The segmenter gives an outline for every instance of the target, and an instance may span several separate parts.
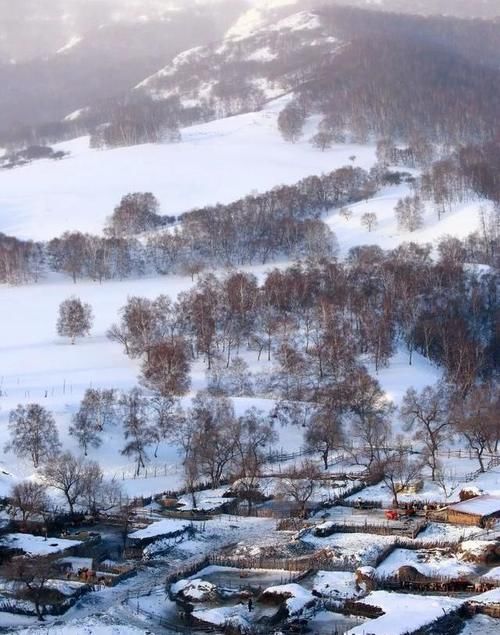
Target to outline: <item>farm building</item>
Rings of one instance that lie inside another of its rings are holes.
[[[473,525],[484,527],[493,525],[497,519],[500,519],[500,496],[486,495],[482,495],[448,506],[444,511],[445,519],[449,522],[454,524]]]

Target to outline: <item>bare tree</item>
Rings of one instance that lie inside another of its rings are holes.
[[[18,599],[33,602],[37,616],[39,621],[43,621],[44,617],[45,607],[53,603],[54,593],[47,585],[50,579],[57,576],[56,558],[53,556],[33,556],[27,557],[21,556],[17,556],[2,566],[1,571],[2,578],[13,583]]]
[[[450,470],[446,471],[443,467],[441,463],[439,463],[436,470],[435,477],[435,482],[439,487],[443,494],[446,503],[459,489],[461,485],[460,480],[454,476],[454,475]]]
[[[398,495],[421,477],[423,464],[421,457],[414,455],[399,441],[389,447],[384,448],[377,466],[377,472],[381,475],[382,479],[391,492],[393,499],[393,503],[396,508],[399,504]]]
[[[281,493],[285,496],[290,498],[297,504],[299,515],[304,518],[307,516],[306,509],[307,504],[316,490],[321,474],[316,465],[310,461],[305,461],[300,467],[292,469],[282,480],[280,486]]]
[[[187,345],[183,338],[178,337],[171,340],[163,342],[152,347],[142,367],[141,381],[144,386],[164,396],[185,394],[189,390],[190,382],[189,373],[190,369],[188,349]]]
[[[377,227],[378,223],[378,218],[376,214],[372,212],[365,212],[361,217],[361,224],[370,232]]]
[[[23,523],[35,516],[39,516],[46,512],[50,504],[45,485],[34,481],[24,481],[14,485],[11,489],[9,498],[13,517],[16,518],[19,513]]]
[[[82,504],[84,504],[88,512],[97,517],[104,513],[119,510],[121,507],[124,495],[123,490],[119,482],[115,480],[105,480],[103,474],[95,463],[94,465],[87,466],[84,481],[84,486],[82,496]]]
[[[26,406],[18,405],[16,409],[10,412],[9,419],[10,442],[5,447],[6,452],[11,451],[21,458],[30,458],[35,468],[43,461],[53,457],[60,449],[59,437],[54,418],[51,413],[39,404],[29,404]]]
[[[139,193],[126,194],[122,199],[120,203],[115,209],[112,216],[107,220],[107,224],[105,230],[106,234],[114,237],[131,235],[141,233],[155,228],[162,224],[162,218],[158,215],[159,207],[159,203],[155,196],[151,193]]]
[[[408,389],[404,397],[400,410],[400,416],[405,425],[405,431],[414,431],[414,439],[424,444],[426,461],[431,470],[431,479],[435,480],[439,457],[439,452],[444,443],[448,440],[452,431],[449,413],[450,406],[448,396],[445,389],[441,384],[435,387],[427,386],[419,393],[413,388]]]
[[[90,481],[98,482],[102,477],[102,472],[99,466],[96,462],[86,460],[80,457],[76,457],[69,452],[64,452],[55,459],[46,464],[43,469],[42,475],[46,484],[60,491],[64,496],[68,504],[70,514],[74,514],[76,504],[85,503],[85,495]]]
[[[129,340],[129,333],[125,327],[114,324],[106,331],[106,337],[111,341],[117,342],[123,345],[126,355],[130,355]]]
[[[89,304],[82,302],[78,297],[72,297],[60,303],[59,312],[59,317],[57,323],[57,331],[60,336],[70,338],[73,345],[77,337],[83,337],[89,334],[92,327],[93,319],[92,310]]]
[[[179,431],[184,425],[185,414],[178,400],[171,396],[156,395],[151,401],[150,407],[151,413],[151,429],[156,441],[155,457],[156,458],[159,446],[162,440],[171,439],[176,439]]]
[[[348,401],[350,413],[350,435],[346,439],[345,447],[357,464],[365,465],[369,473],[380,457],[380,450],[384,447],[390,432],[390,419],[396,408],[387,398],[379,383],[363,368],[357,368],[347,376],[348,390]]]
[[[350,208],[346,207],[342,207],[339,212],[340,216],[346,220],[347,221],[349,221],[353,216],[353,212]]]
[[[331,148],[334,142],[334,136],[331,132],[325,131],[320,131],[314,135],[311,139],[311,143],[315,148],[319,149],[323,152],[328,149]]]
[[[307,447],[319,452],[323,461],[324,469],[328,469],[330,453],[336,448],[340,446],[342,439],[342,422],[343,412],[329,404],[325,404],[318,409],[311,417],[307,426],[305,435],[305,439]]]
[[[464,401],[459,396],[454,402],[452,416],[457,430],[465,439],[470,449],[475,455],[478,461],[480,472],[486,472],[486,467],[484,455],[487,451],[492,453],[497,451],[500,434],[498,421],[499,403],[498,388],[490,382],[473,387]]]
[[[417,196],[413,197],[407,197],[399,200],[395,208],[395,213],[399,228],[408,231],[413,232],[422,227],[423,221],[423,205],[420,197]]]
[[[262,469],[266,462],[266,451],[277,441],[278,437],[267,417],[259,410],[252,408],[238,419],[235,437],[236,441],[235,456],[235,474],[238,478],[236,489],[242,499],[247,501],[249,514],[251,513],[252,505],[257,494],[258,484],[259,479],[262,474]]]
[[[303,129],[305,122],[305,114],[302,108],[298,104],[290,103],[281,111],[278,117],[278,127],[285,141],[296,143],[302,135]]]
[[[79,409],[72,418],[72,422],[69,428],[69,433],[77,439],[79,445],[84,451],[85,456],[87,456],[89,448],[96,448],[100,447],[102,443],[102,439],[101,435],[105,426],[113,421],[115,414],[115,392],[112,390],[107,390],[87,389],[81,402]]]
[[[236,433],[237,429],[233,406],[231,401],[224,397],[213,397],[205,393],[198,393],[193,401],[193,405],[187,416],[193,421],[195,428],[191,444],[191,455],[197,458],[200,473],[209,478],[213,488],[220,487],[221,482],[228,474],[232,466],[235,454],[237,440]]]
[[[211,371],[207,371],[208,383],[208,391],[214,395],[222,395],[239,397],[248,396],[253,396],[254,392],[253,388],[252,375],[247,364],[243,358],[239,357],[232,358],[229,364],[221,357],[216,357],[213,361]]]

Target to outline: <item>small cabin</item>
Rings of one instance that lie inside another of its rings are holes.
[[[482,527],[488,527],[493,526],[500,517],[500,496],[488,495],[480,495],[449,506],[443,511],[447,522],[455,524],[468,525],[474,525]]]

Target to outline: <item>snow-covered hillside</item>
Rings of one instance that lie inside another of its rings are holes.
[[[270,99],[288,93],[305,81],[308,75],[317,71],[321,66],[341,45],[315,11],[302,9],[296,0],[272,0],[258,3],[241,16],[222,41],[206,46],[198,46],[177,55],[169,64],[141,82],[136,88],[139,93],[160,101],[176,95],[186,108],[202,108],[217,118],[257,108]]]
[[[152,144],[112,150],[89,150],[87,137],[58,146],[72,154],[62,161],[39,161],[21,168],[0,171],[0,231],[18,237],[36,239],[49,239],[67,230],[101,233],[106,218],[124,194],[137,191],[151,191],[159,198],[163,214],[178,214],[197,206],[230,202],[255,190],[264,191],[282,183],[290,184],[306,176],[332,170],[347,164],[351,155],[357,155],[357,165],[369,169],[375,162],[374,148],[370,146],[339,145],[324,153],[312,148],[307,140],[314,133],[318,121],[312,120],[303,141],[293,145],[285,143],[277,130],[276,119],[283,102],[277,100],[262,111],[196,126],[183,130],[183,143],[172,145]]]
[[[70,153],[63,161],[41,160],[20,168],[0,171],[0,232],[25,239],[48,240],[70,229],[100,234],[106,220],[124,194],[149,190],[159,198],[162,214],[177,215],[196,207],[218,203],[228,203],[256,191],[263,192],[281,184],[291,184],[306,176],[328,172],[348,164],[369,169],[375,164],[375,148],[371,145],[338,144],[323,152],[310,146],[309,139],[316,131],[319,118],[309,118],[302,140],[295,144],[285,143],[277,130],[277,116],[287,97],[272,102],[260,112],[244,114],[184,129],[180,144],[152,144],[108,150],[91,150],[86,137],[56,146]],[[457,205],[439,219],[432,205],[427,206],[422,229],[409,233],[398,229],[394,211],[397,201],[411,192],[406,184],[382,189],[373,199],[350,206],[353,216],[347,220],[334,209],[324,218],[337,235],[341,252],[345,255],[352,246],[368,243],[391,249],[403,241],[433,242],[445,235],[464,237],[478,228],[480,201]],[[375,212],[378,225],[369,233],[360,222],[365,212]]]

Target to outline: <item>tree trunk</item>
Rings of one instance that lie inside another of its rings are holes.
[[[328,449],[322,452],[322,457],[324,464],[324,469],[327,470],[328,470],[328,459],[329,453]]]

